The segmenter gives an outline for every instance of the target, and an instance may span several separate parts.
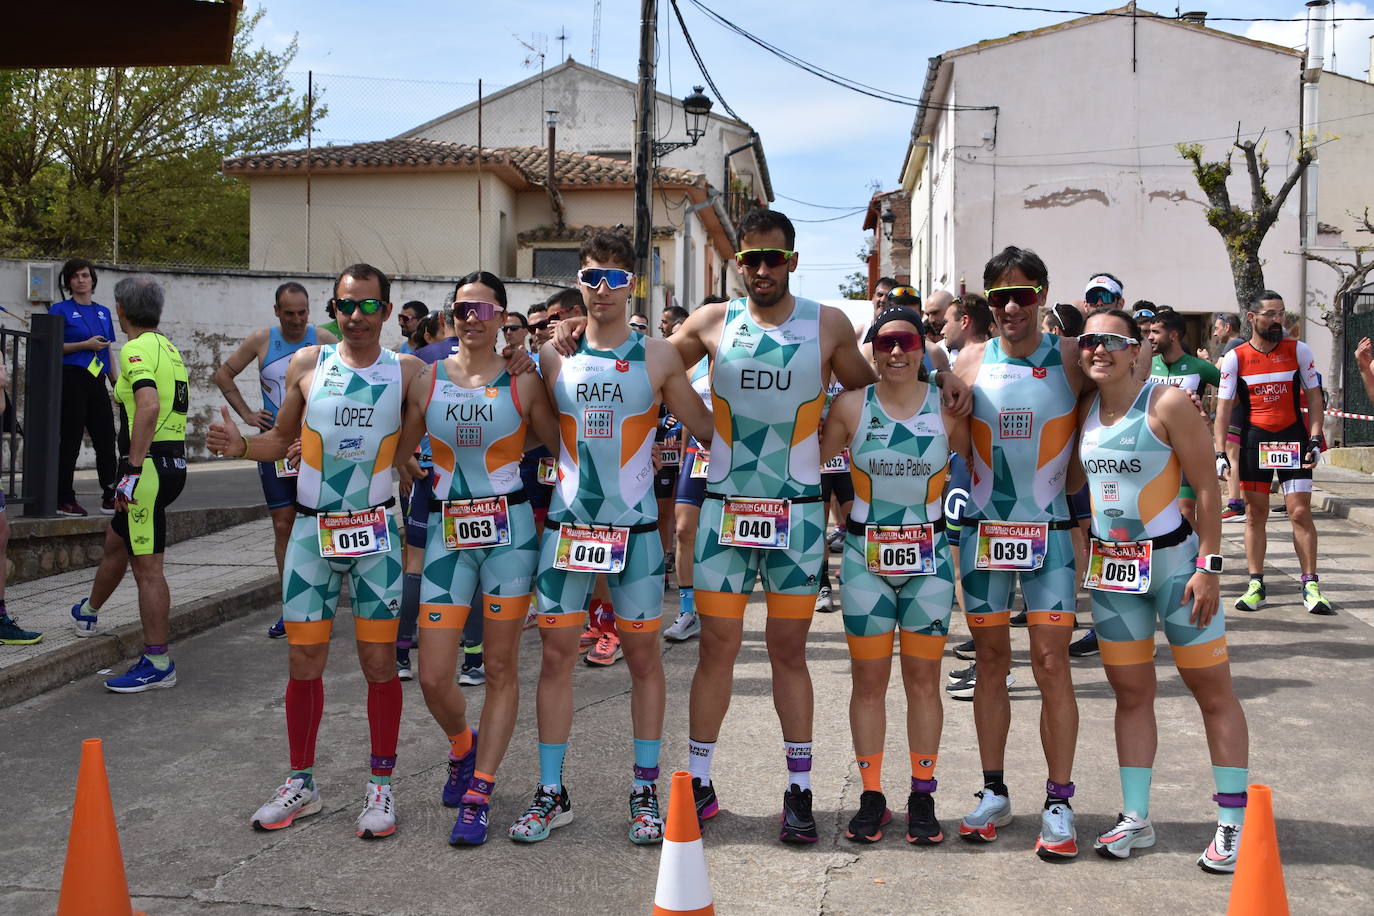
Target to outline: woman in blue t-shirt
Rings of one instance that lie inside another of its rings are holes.
[[[65,262],[60,275],[60,286],[70,297],[51,306],[49,312],[64,319],[63,374],[59,452],[58,515],[85,516],[88,512],[76,502],[73,479],[84,433],[89,433],[96,456],[97,473],[102,490],[102,512],[112,515],[115,509],[113,494],[117,471],[113,414],[105,384],[107,378],[112,385],[116,378],[116,369],[110,348],[115,333],[109,308],[92,301],[98,278],[94,266],[86,259],[74,258]]]

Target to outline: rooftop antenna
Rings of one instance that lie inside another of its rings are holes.
[[[593,34],[592,43],[590,51],[590,64],[595,69],[599,69],[599,53],[601,29],[601,0],[594,0],[593,17]]]
[[[547,49],[547,33],[532,33],[528,42],[512,32],[512,35],[528,52],[522,61],[522,67],[530,69],[537,63],[542,73],[544,66]]]
[[[560,42],[560,62],[566,60],[566,42],[568,38],[565,27],[560,26],[560,34],[554,38]]]

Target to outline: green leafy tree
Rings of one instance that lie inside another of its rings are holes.
[[[861,300],[868,298],[868,282],[866,274],[857,271],[845,277],[839,285],[839,291],[843,298]]]
[[[113,228],[117,200],[120,261],[246,265],[248,246],[248,191],[245,185],[218,172],[222,158],[250,151],[284,147],[306,136],[306,100],[294,95],[285,74],[296,53],[295,41],[279,55],[254,45],[253,33],[265,10],[240,15],[231,62],[226,66],[0,71],[0,253],[18,257],[82,255],[105,259],[113,257]]]

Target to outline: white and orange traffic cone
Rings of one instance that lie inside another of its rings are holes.
[[[713,898],[706,866],[700,829],[696,813],[690,773],[682,771],[673,772],[653,912],[653,916],[714,916]]]

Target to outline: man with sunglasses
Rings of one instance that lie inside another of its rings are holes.
[[[628,319],[628,324],[631,329],[639,333],[648,335],[649,329],[649,320],[647,315],[637,312],[630,315]]]
[[[504,340],[508,345],[524,350],[528,349],[527,343],[529,335],[528,328],[528,322],[525,316],[517,311],[508,311],[502,329]]]
[[[320,344],[335,344],[339,341],[332,333],[310,326],[308,293],[300,283],[290,281],[278,286],[273,309],[280,325],[251,332],[236,351],[215,371],[213,379],[234,411],[249,426],[264,430],[271,428],[283,399],[287,369],[291,359],[299,349]],[[284,555],[296,515],[295,505],[297,468],[288,467],[285,461],[258,463],[261,486],[273,525],[276,557],[279,575],[283,572]],[[262,411],[253,411],[235,384],[236,378],[254,359],[257,363],[262,395]],[[268,636],[274,639],[286,637],[283,621],[280,617],[268,630]]]
[[[1124,285],[1115,275],[1101,271],[1090,279],[1084,291],[1083,303],[1090,314],[1098,310],[1122,307]]]
[[[984,269],[985,294],[998,323],[998,335],[985,343],[969,341],[960,352],[954,371],[974,388],[972,482],[964,516],[960,563],[967,619],[975,644],[976,672],[973,699],[984,783],[978,806],[961,820],[960,833],[965,839],[991,842],[1013,818],[1003,765],[1011,711],[1007,686],[1011,654],[1009,625],[1012,591],[1018,577],[1028,612],[1032,670],[1042,696],[1041,735],[1049,771],[1036,851],[1045,860],[1077,856],[1071,776],[1079,719],[1067,658],[1076,602],[1075,554],[1070,532],[1075,526],[1065,494],[1066,475],[1076,429],[1076,402],[1089,383],[1079,366],[1077,340],[1042,333],[1039,312],[1048,299],[1048,273],[1042,260],[1030,250],[1010,246],[992,258]],[[1101,274],[1089,286],[1119,295],[1120,284]]]
[[[397,312],[397,321],[402,333],[402,341],[396,352],[405,354],[414,352],[410,344],[410,340],[416,329],[419,321],[429,314],[429,310],[425,302],[414,300],[405,303]]]
[[[529,843],[546,838],[551,830],[571,820],[571,805],[563,779],[563,763],[572,726],[572,675],[594,579],[604,576],[617,610],[616,628],[630,675],[634,758],[629,837],[636,844],[660,843],[664,827],[656,792],[666,692],[659,637],[662,597],[663,556],[654,491],[653,450],[660,400],[704,443],[712,439],[711,414],[689,384],[682,361],[671,344],[631,330],[625,317],[633,282],[634,249],[623,235],[598,231],[581,244],[579,282],[588,314],[585,334],[570,355],[546,346],[540,353],[541,372],[563,429],[557,481],[542,544],[536,590],[543,659],[537,701],[540,782],[530,806],[509,830],[512,839]]]
[[[275,427],[245,440],[222,407],[223,422],[212,424],[206,442],[212,452],[265,460],[279,460],[298,436],[302,443],[295,524],[285,558],[283,606],[290,658],[285,710],[290,749],[288,779],[250,819],[257,829],[280,829],[323,808],[313,773],[315,744],[324,704],[323,676],[342,575],[349,574],[358,658],[368,686],[367,713],[371,736],[371,774],[355,833],[365,839],[389,836],[397,829],[391,785],[403,699],[393,656],[400,608],[402,566],[398,534],[392,513],[392,467],[405,395],[423,366],[417,358],[381,348],[381,332],[392,311],[387,276],[371,264],[356,264],[345,268],[336,281],[333,301],[343,329],[341,344],[303,348],[292,358]]]

